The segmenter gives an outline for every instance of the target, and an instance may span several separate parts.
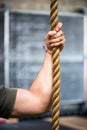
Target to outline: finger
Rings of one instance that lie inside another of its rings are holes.
[[[64,36],[59,36],[61,37],[54,38],[49,40],[50,43],[53,44],[51,43],[56,43],[64,40],[65,39]]]
[[[58,42],[51,43],[50,46],[53,47],[59,47],[63,46],[63,48],[66,42],[65,38],[64,38]]]
[[[50,46],[53,47],[51,48],[56,47],[60,48],[61,51],[64,47],[64,44],[61,42],[53,44]]]
[[[55,39],[60,37],[64,35],[63,31],[61,29],[58,33],[57,32],[55,36],[54,34],[51,38],[51,39]]]
[[[48,33],[48,37],[51,37],[55,35],[56,33],[56,31],[49,31]]]
[[[58,23],[56,27],[55,28],[56,33],[57,32],[62,28],[63,24],[62,23]]]

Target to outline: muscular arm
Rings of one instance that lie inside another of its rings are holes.
[[[63,24],[58,24],[57,28],[56,26],[57,33],[56,31],[52,31],[48,32],[48,35],[47,33],[45,40],[46,38],[46,44],[48,51],[46,51],[43,64],[41,69],[33,83],[30,88],[28,92],[28,90],[20,89],[17,90],[17,94],[15,102],[12,113],[11,112],[11,117],[16,117],[30,115],[40,114],[45,112],[49,110],[51,102],[52,86],[52,58],[50,53],[48,52],[52,52],[52,48],[58,46],[64,46],[65,40],[63,33],[60,29],[61,29],[62,25]]]
[[[50,103],[51,99],[52,83],[52,65],[51,56],[48,52],[47,54],[46,52],[43,65],[40,71],[35,80],[30,88],[30,90],[29,91],[22,89],[18,89],[17,93],[16,100],[13,110],[11,117],[12,116],[18,116],[38,114],[42,113],[48,110]]]

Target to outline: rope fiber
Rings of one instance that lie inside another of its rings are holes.
[[[53,64],[52,71],[53,80],[52,95],[52,130],[59,130],[59,124],[60,108],[60,48],[56,48],[56,47],[52,49],[52,60]],[[51,30],[54,30],[56,26],[58,23],[58,0],[50,0],[50,22]]]

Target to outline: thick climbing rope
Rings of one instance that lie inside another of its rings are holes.
[[[52,130],[59,130],[59,124],[60,108],[60,48],[53,48],[52,53],[53,68],[52,71],[53,81],[52,96]],[[58,0],[50,0],[50,22],[51,30],[54,30],[56,26],[58,23]]]

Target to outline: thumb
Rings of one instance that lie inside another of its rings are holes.
[[[61,23],[62,22],[58,23],[55,29],[57,32],[62,28],[63,24]]]

